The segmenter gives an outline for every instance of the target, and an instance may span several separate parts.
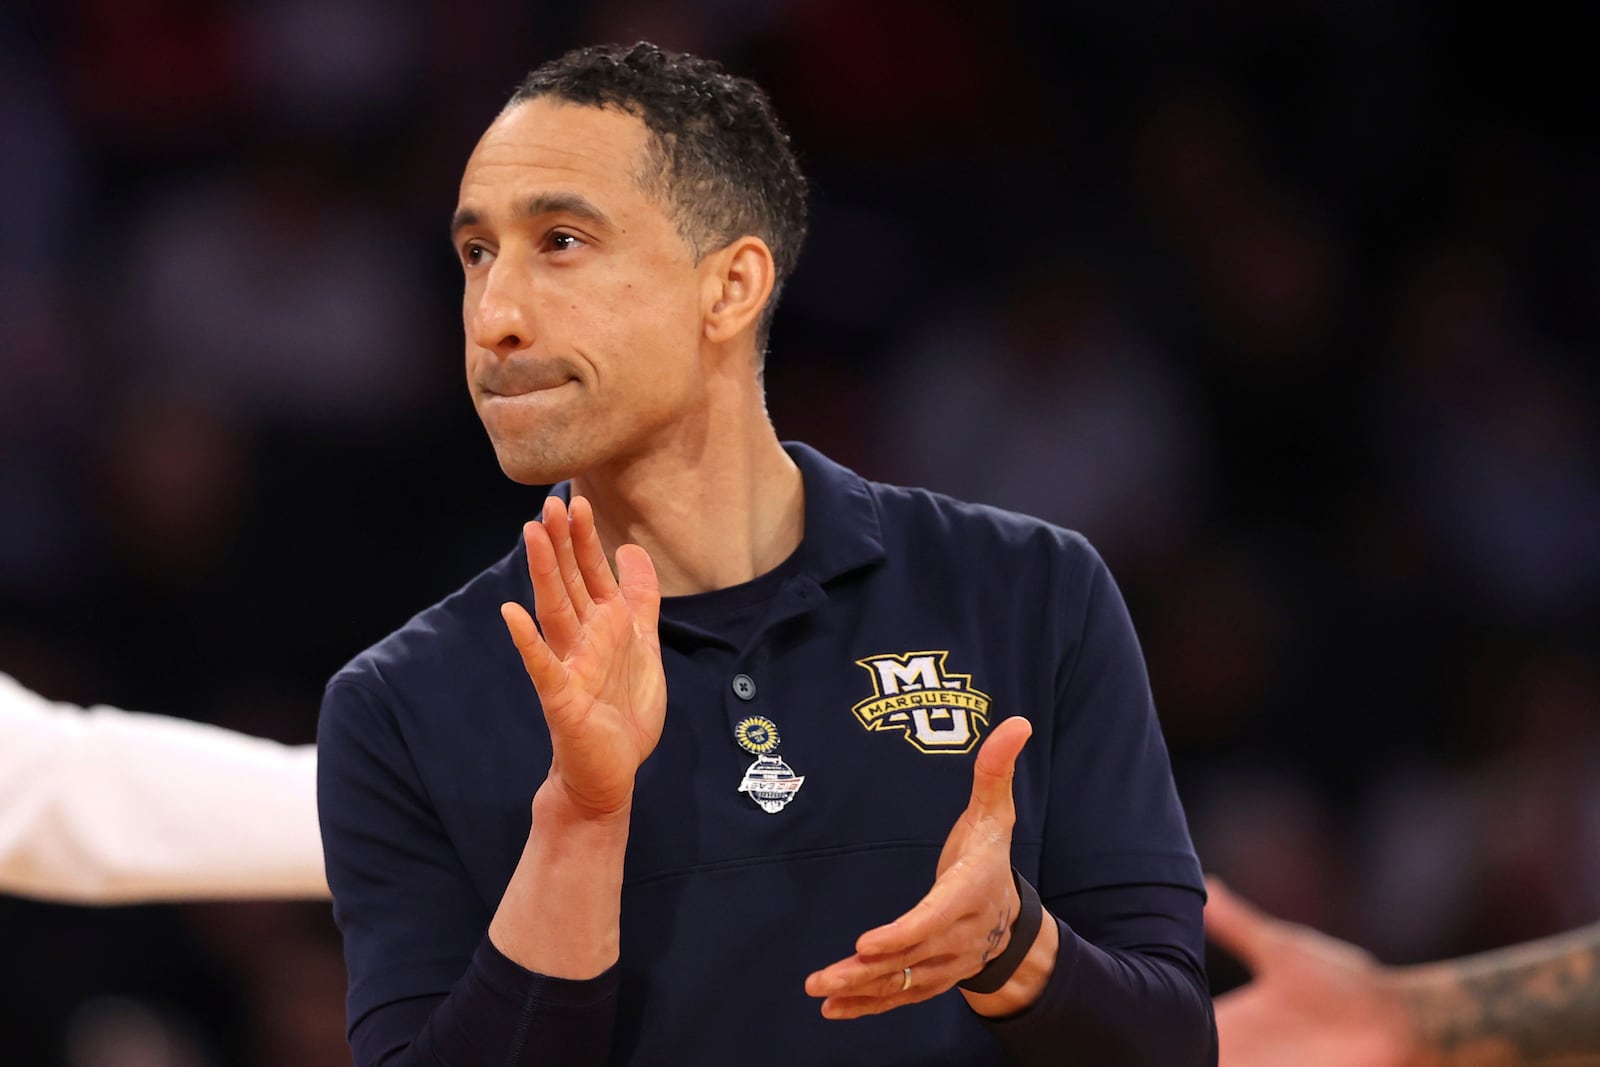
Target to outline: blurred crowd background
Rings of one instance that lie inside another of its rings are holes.
[[[812,233],[773,333],[768,397],[781,436],[808,440],[864,473],[1031,512],[1087,533],[1120,578],[1140,634],[1202,861],[1267,906],[1405,962],[1486,948],[1600,919],[1600,161],[1588,39],[1557,8],[1330,0],[923,2],[919,0],[11,0],[0,12],[0,668],[55,698],[169,712],[295,742],[312,740],[322,684],[345,660],[508,550],[540,498],[502,478],[462,386],[458,271],[445,235],[461,163],[525,69],[576,44],[641,38],[715,57],[768,87],[814,181]],[[0,900],[0,1025],[7,1064],[83,1067],[315,1067],[345,1063],[339,945],[325,906],[260,904],[82,909]],[[1217,989],[1242,975],[1215,958]]]

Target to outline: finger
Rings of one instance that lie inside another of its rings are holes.
[[[535,611],[543,632],[544,640],[557,657],[564,655],[576,639],[580,626],[559,570],[559,566],[549,533],[542,522],[525,523],[524,536],[530,577],[534,589]]]
[[[897,967],[890,973],[876,977],[859,987],[827,996],[820,1007],[826,1018],[845,1019],[883,1013],[907,1005],[931,999],[952,989],[962,976],[955,968],[952,956],[922,960],[908,969]]]
[[[548,708],[552,699],[558,697],[566,682],[566,674],[563,666],[546,644],[532,618],[523,606],[514,602],[505,602],[501,607],[502,617],[543,705]]]
[[[821,1012],[825,1018],[840,1020],[859,1018],[872,1015],[882,1014],[900,1007],[924,1001],[943,993],[945,989],[922,989],[915,986],[903,992],[899,991],[900,978],[897,972],[892,983],[897,991],[887,996],[851,996],[831,997],[824,1000],[821,1006]]]
[[[621,592],[633,615],[638,628],[654,642],[656,638],[659,619],[660,597],[658,578],[652,561],[646,551],[640,546],[629,544],[618,548],[616,556],[618,575]]]
[[[857,954],[838,961],[809,975],[805,984],[806,993],[815,996],[859,995],[867,993],[874,983],[884,984],[891,975],[897,985],[900,981],[905,967],[923,960],[927,954],[918,953],[913,949],[905,952],[869,957]],[[884,988],[880,992],[889,993],[896,990]]]
[[[585,497],[579,496],[573,499],[569,512],[572,541],[578,566],[588,591],[596,601],[607,600],[618,593],[618,585],[607,560],[596,528],[592,506]]]
[[[868,959],[857,955],[837,962],[807,977],[805,988],[808,995],[835,999],[846,998],[894,999],[915,991],[914,1000],[936,995],[958,982],[963,976],[957,967],[958,957],[948,954],[930,954],[918,952],[901,956]],[[908,966],[912,973],[912,985],[907,988],[905,974]]]
[[[1277,921],[1228,889],[1220,879],[1210,875],[1206,878],[1208,897],[1204,912],[1205,934],[1231,954],[1235,956],[1253,972],[1258,971],[1266,958]]]
[[[1012,789],[1016,760],[1032,733],[1031,723],[1024,717],[1012,716],[999,723],[981,745],[974,764],[974,776],[969,811],[978,815],[1001,814],[1013,820],[1015,809]]]
[[[829,965],[807,976],[804,985],[805,992],[810,996],[824,998],[845,995],[858,990],[864,991],[868,982],[883,976],[883,971],[869,969],[859,956],[852,956]],[[897,968],[895,973],[901,973]]]
[[[586,618],[592,605],[592,599],[579,568],[574,550],[570,518],[566,505],[560,498],[553,496],[547,499],[543,513],[543,523],[550,536],[562,581],[579,622]]]

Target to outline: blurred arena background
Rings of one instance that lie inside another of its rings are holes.
[[[292,742],[312,740],[321,684],[344,660],[507,550],[539,498],[502,479],[460,382],[459,276],[444,233],[461,163],[525,69],[578,43],[641,38],[715,57],[768,86],[814,181],[812,234],[776,326],[767,378],[776,425],[864,472],[1029,511],[1088,533],[1131,601],[1202,861],[1270,908],[1360,942],[1394,963],[1472,951],[1600,919],[1600,159],[1588,40],[1558,7],[1329,0],[924,3],[917,0],[427,0],[11,0],[0,12],[0,667],[52,697],[185,715]],[[325,906],[248,904],[84,910],[0,899],[0,1023],[7,1064],[86,1067],[314,1067],[345,1063],[342,961]],[[1218,990],[1241,975],[1215,959]]]

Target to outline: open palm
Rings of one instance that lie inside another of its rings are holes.
[[[636,771],[658,743],[665,719],[666,687],[658,635],[660,591],[652,561],[641,547],[626,544],[616,551],[617,577],[613,577],[595,527],[592,508],[583,497],[575,498],[570,511],[554,496],[546,504],[542,522],[528,522],[524,534],[538,626],[523,605],[507,602],[501,612],[539,697],[552,740],[553,754],[549,783],[560,785],[574,804],[596,815],[614,814],[630,804]]]

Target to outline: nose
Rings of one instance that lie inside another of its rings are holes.
[[[476,294],[469,286],[465,311],[467,333],[477,347],[506,355],[528,346],[532,342],[531,315],[528,305],[530,297],[522,273],[503,260],[498,260],[490,266]]]

